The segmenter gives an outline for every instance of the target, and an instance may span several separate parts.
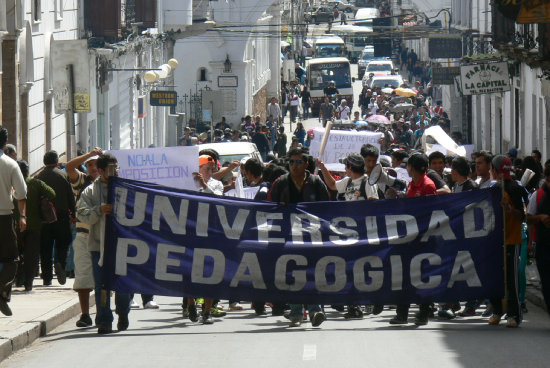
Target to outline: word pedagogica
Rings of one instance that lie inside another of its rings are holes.
[[[114,185],[113,192],[115,212],[107,229],[106,241],[110,243],[114,260],[112,272],[118,283],[126,279],[125,289],[132,289],[132,273],[149,276],[147,290],[159,294],[178,295],[174,290],[192,290],[207,287],[224,295],[240,295],[245,301],[248,293],[260,291],[267,293],[272,299],[289,298],[289,294],[314,295],[318,299],[326,295],[356,295],[358,299],[365,300],[365,293],[419,293],[420,299],[435,295],[448,295],[449,290],[481,290],[493,286],[495,277],[490,277],[490,263],[498,265],[498,258],[489,260],[488,255],[502,247],[502,228],[496,229],[501,217],[495,191],[487,191],[477,198],[439,203],[439,199],[408,200],[307,203],[296,206],[284,206],[273,203],[244,201],[187,193],[172,193],[145,188],[140,189]],[[137,289],[143,292],[143,282]],[[494,241],[501,242],[491,248]]]

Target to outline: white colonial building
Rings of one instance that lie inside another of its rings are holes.
[[[209,8],[205,9],[217,26],[203,34],[178,40],[175,45],[174,56],[181,63],[175,74],[176,89],[182,101],[182,108],[187,115],[186,119],[194,118],[199,121],[213,118],[215,122],[222,116],[226,117],[228,123],[236,127],[242,117],[248,114],[261,114],[265,119],[265,108],[269,98],[273,96],[278,97],[280,88],[280,7],[278,1],[268,0],[252,1],[237,0],[226,2],[209,2]]]

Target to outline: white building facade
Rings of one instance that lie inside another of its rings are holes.
[[[270,97],[278,97],[280,88],[280,7],[278,1],[252,1],[236,0],[228,2],[211,2],[209,11],[216,27],[204,34],[179,40],[175,43],[174,57],[180,61],[180,66],[175,73],[176,90],[182,98],[182,107],[187,114],[187,119],[208,120],[208,116],[200,112],[206,110],[212,111],[212,118],[216,120],[222,116],[226,117],[228,123],[234,127],[238,126],[242,117],[248,114],[259,114],[265,119],[265,107]],[[205,90],[211,90],[210,96],[214,96],[209,107],[203,98],[201,107],[197,105],[197,98]]]
[[[539,67],[528,64],[523,57],[511,57],[508,53],[504,58],[508,63],[511,70],[511,88],[510,92],[476,95],[471,97],[470,117],[472,142],[478,150],[482,149],[497,153],[505,153],[512,147],[518,148],[519,156],[528,155],[535,149],[541,151],[543,157],[550,157],[550,134],[548,130],[549,106],[549,88],[545,87],[548,83],[542,78],[543,70]],[[470,33],[472,44],[483,42],[487,44],[495,38],[492,22],[497,16],[502,21],[502,15],[496,9],[491,7],[489,0],[476,1],[468,0],[453,0],[452,9],[454,27]],[[539,38],[537,24],[523,25],[515,24],[515,31],[525,37],[529,34],[535,39]],[[498,52],[486,46],[481,48],[486,52]],[[536,53],[540,45],[533,43],[531,47]]]

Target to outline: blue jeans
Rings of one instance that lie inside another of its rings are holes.
[[[291,310],[289,316],[289,320],[297,319],[301,321],[303,317],[303,304],[290,304],[290,308]],[[307,304],[307,308],[310,318],[312,318],[314,314],[321,311],[320,305],[314,304]]]
[[[93,270],[95,286],[96,318],[96,325],[110,325],[114,320],[110,305],[110,290],[107,290],[106,306],[101,306],[101,292],[103,288],[104,279],[103,281],[102,267],[97,264],[100,258],[100,252],[91,252],[92,258]],[[116,313],[120,316],[127,316],[130,311],[130,303],[131,297],[129,293],[115,292],[115,299]]]

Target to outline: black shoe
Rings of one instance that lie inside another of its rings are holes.
[[[384,305],[374,305],[374,307],[372,313],[373,315],[377,315],[381,313],[383,311],[384,307]]]
[[[111,324],[102,324],[98,325],[98,334],[109,334],[113,332]]]
[[[202,316],[201,323],[204,324],[213,324],[214,322],[210,313],[203,313]]]
[[[272,310],[272,316],[283,316],[285,313],[285,309],[283,308],[273,307]]]
[[[521,303],[522,314],[523,313],[528,313],[528,310],[525,303]]]
[[[447,307],[445,309],[441,309],[438,313],[438,317],[442,317],[441,318],[450,320],[455,318],[455,314],[451,308]]]
[[[5,315],[8,316],[12,316],[12,312],[8,304],[7,300],[2,297],[0,297],[0,312]]]
[[[267,313],[265,309],[266,308],[260,308],[262,309],[257,309],[256,308],[255,313],[257,316],[266,315]]]
[[[395,325],[407,324],[408,323],[407,318],[402,316],[396,315],[389,321],[390,324]]]
[[[52,281],[50,280],[44,280],[43,282],[43,286],[50,286],[52,285]]]
[[[75,277],[75,273],[72,269],[71,271],[67,271],[66,276],[67,278],[74,279]]]
[[[471,307],[465,307],[462,311],[458,313],[459,316],[464,317],[469,317],[474,316],[476,315],[476,311],[475,308]]]
[[[339,312],[344,312],[345,308],[345,306],[343,305],[332,305],[331,307]]]
[[[66,282],[66,274],[64,269],[60,262],[58,262],[54,264],[55,274],[56,272],[57,279],[60,285],[64,285]]]
[[[93,326],[93,323],[89,314],[82,314],[80,318],[76,323],[76,326],[81,328]]]
[[[31,282],[30,284],[25,284],[25,291],[28,292],[32,291],[33,286]]]
[[[126,316],[119,316],[117,324],[117,327],[118,331],[124,331],[128,329],[129,325],[129,322],[127,314]]]
[[[199,318],[198,319],[198,315],[196,305],[189,305],[187,309],[188,311],[188,316],[190,321],[193,322],[197,322]]]
[[[428,323],[428,313],[418,313],[415,317],[415,322],[414,320],[415,325],[420,326],[429,324]]]
[[[316,312],[311,319],[311,322],[313,327],[317,327],[321,325],[326,319],[326,318],[323,312]]]
[[[347,319],[362,319],[363,317],[363,313],[360,309],[359,307],[354,306],[352,307],[348,307],[348,312],[344,314],[344,318]]]

